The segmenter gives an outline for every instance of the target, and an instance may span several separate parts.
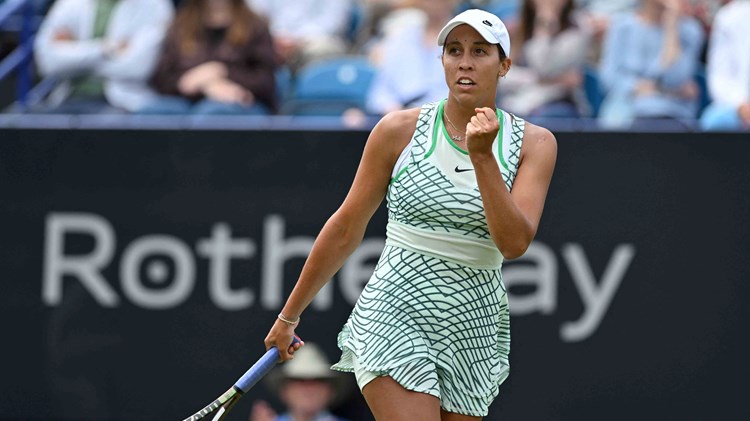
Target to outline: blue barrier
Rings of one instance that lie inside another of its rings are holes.
[[[0,26],[13,17],[20,11],[21,15],[20,42],[17,48],[4,59],[0,63],[0,80],[2,80],[14,71],[18,71],[17,94],[18,104],[24,109],[27,103],[27,96],[31,88],[32,80],[32,61],[33,41],[35,6],[34,2],[30,0],[9,0],[0,6]]]

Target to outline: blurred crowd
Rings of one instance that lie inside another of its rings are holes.
[[[438,31],[456,12],[478,7],[497,14],[511,30],[513,68],[499,82],[498,106],[528,119],[592,119],[603,129],[627,129],[640,124],[655,124],[674,129],[750,130],[750,46],[750,5],[750,0],[248,0],[55,0],[46,12],[35,39],[34,55],[38,76],[56,79],[56,87],[28,113],[101,113],[233,115],[324,114],[340,116],[344,125],[355,126],[388,112],[444,98],[448,93],[440,62],[441,51],[435,41]]]

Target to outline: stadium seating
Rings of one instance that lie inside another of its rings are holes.
[[[584,69],[584,87],[585,95],[590,107],[591,113],[591,117],[594,118],[598,116],[599,109],[603,99],[603,95],[598,75],[597,70],[590,66],[586,66]]]
[[[294,82],[292,74],[290,69],[286,66],[282,66],[276,70],[275,74],[276,88],[276,94],[279,104],[282,104],[286,102],[291,94]]]
[[[282,106],[282,114],[295,115],[339,115],[347,109],[354,107],[363,109],[368,91],[373,78],[374,72],[373,66],[365,57],[357,56],[346,56],[312,63],[301,70],[296,76],[293,87],[289,96]]]

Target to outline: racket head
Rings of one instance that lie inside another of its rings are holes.
[[[223,420],[227,415],[234,404],[238,401],[241,396],[239,392],[229,400],[222,405],[221,405],[219,409],[213,412],[216,415],[210,420],[215,421]]]

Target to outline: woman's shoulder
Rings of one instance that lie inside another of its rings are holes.
[[[413,109],[400,110],[387,113],[376,125],[371,132],[368,143],[373,143],[378,147],[390,151],[398,156],[403,149],[410,141],[416,128],[417,121],[420,113],[420,108],[411,108]]]
[[[409,108],[411,109],[400,110],[387,113],[379,122],[376,127],[385,133],[396,136],[408,134],[410,136],[415,131],[417,121],[419,117],[421,109],[419,108]]]
[[[524,140],[528,139],[531,140],[541,138],[555,138],[552,132],[548,129],[542,126],[537,125],[530,122],[526,120],[524,126]]]
[[[549,154],[555,156],[557,152],[557,139],[551,131],[544,127],[536,125],[527,121],[525,124],[523,141],[522,146],[522,155],[528,155],[529,153],[546,155]]]

